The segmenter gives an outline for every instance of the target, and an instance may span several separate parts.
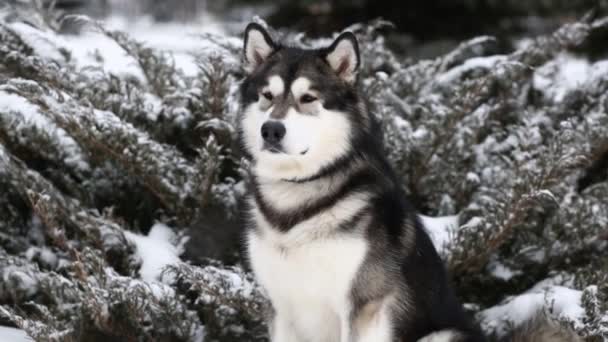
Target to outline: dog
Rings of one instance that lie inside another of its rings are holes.
[[[240,87],[239,139],[244,153],[251,161],[249,191],[246,201],[247,228],[245,234],[246,252],[254,274],[272,302],[272,312],[268,322],[270,339],[274,342],[393,342],[400,341],[447,342],[478,342],[486,341],[478,326],[470,320],[449,284],[444,265],[383,152],[381,128],[370,112],[358,88],[357,75],[361,62],[357,39],[352,32],[343,32],[329,46],[318,49],[302,49],[276,43],[264,27],[252,22],[245,29],[243,55],[246,76]]]

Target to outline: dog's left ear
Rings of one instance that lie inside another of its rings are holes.
[[[340,34],[330,46],[325,50],[325,59],[337,75],[348,83],[353,83],[356,79],[357,72],[360,64],[360,58],[357,40],[353,33],[348,31]]]
[[[244,39],[244,51],[245,67],[247,72],[251,73],[259,66],[277,49],[277,45],[273,41],[266,29],[259,24],[255,23],[250,23],[245,30]]]

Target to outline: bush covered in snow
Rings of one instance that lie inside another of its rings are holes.
[[[245,188],[247,164],[236,147],[235,119],[238,109],[237,88],[243,73],[240,64],[240,38],[207,33],[194,37],[193,55],[179,55],[150,46],[85,17],[59,18],[42,8],[16,2],[0,11],[0,325],[18,326],[38,341],[134,341],[266,341],[263,319],[268,304],[238,254],[237,203]],[[379,29],[390,24],[380,21],[350,27],[360,39],[364,62],[359,81],[384,129],[385,149],[442,254],[461,298],[489,334],[501,334],[541,309],[591,341],[608,341],[608,90],[608,60],[588,58],[585,52],[591,38],[608,33],[608,18],[588,18],[566,25],[551,35],[528,39],[508,55],[488,55],[497,40],[487,36],[463,42],[457,49],[433,60],[405,61],[386,48]],[[189,257],[185,251],[200,221],[206,227],[201,241],[233,241],[223,246],[220,260]],[[280,36],[303,46],[314,46],[326,41],[282,31]],[[81,35],[59,34],[66,19],[83,27]]]

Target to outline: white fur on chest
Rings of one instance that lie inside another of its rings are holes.
[[[363,260],[367,247],[363,239],[359,238],[326,239],[315,241],[289,249],[283,249],[275,241],[252,234],[249,238],[249,249],[253,268],[258,280],[266,290],[278,314],[289,318],[298,335],[304,339],[315,338],[318,342],[319,335],[327,336],[325,340],[339,341],[340,316],[348,311],[352,282]]]
[[[290,324],[302,340],[321,341],[339,341],[341,321],[350,309],[350,293],[353,281],[365,257],[368,246],[362,236],[334,234],[326,236],[313,234],[316,231],[332,227],[323,227],[321,218],[312,219],[311,222],[305,222],[285,234],[261,225],[268,224],[259,213],[254,214],[261,234],[250,232],[248,239],[249,254],[254,272],[258,280],[267,292],[277,313],[281,318],[290,320]],[[322,227],[310,227],[313,223]]]

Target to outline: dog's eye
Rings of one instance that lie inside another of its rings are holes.
[[[309,103],[313,102],[318,99],[314,96],[309,94],[305,94],[300,98],[300,102],[303,103]]]
[[[271,101],[273,98],[273,94],[269,91],[265,91],[261,94],[268,100]]]

